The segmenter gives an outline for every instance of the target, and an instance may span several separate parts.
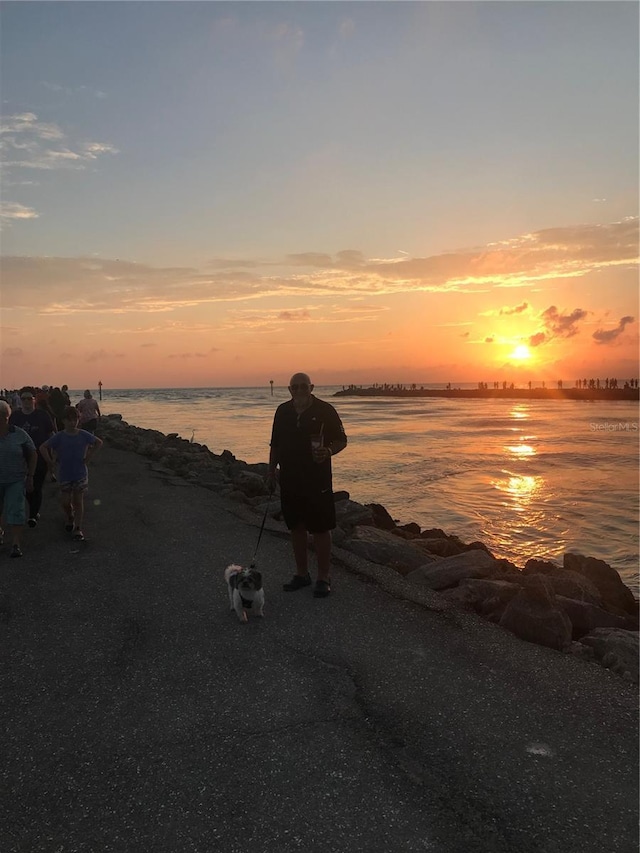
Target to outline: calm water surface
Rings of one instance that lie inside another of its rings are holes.
[[[349,398],[331,399],[337,387],[316,388],[315,394],[333,403],[343,419],[350,446],[334,460],[334,488],[347,489],[356,502],[380,502],[401,522],[415,521],[423,527],[439,527],[468,541],[482,540],[496,555],[506,557],[521,565],[532,555],[557,560],[570,550],[606,559],[633,588],[638,582],[638,405],[632,402],[537,401]],[[196,440],[217,454],[226,449],[250,463],[267,461],[271,424],[276,405],[289,398],[286,388],[257,388],[103,391],[102,412],[120,413],[127,422]]]

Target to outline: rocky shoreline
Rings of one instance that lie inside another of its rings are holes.
[[[562,566],[532,556],[522,567],[494,556],[482,542],[466,543],[438,528],[422,529],[415,523],[398,523],[381,504],[358,504],[345,491],[335,493],[337,523],[333,539],[339,553],[350,554],[378,567],[380,572],[411,591],[428,593],[439,609],[469,611],[529,641],[597,663],[630,681],[638,683],[638,602],[615,570],[604,561],[579,554],[565,553]],[[269,520],[269,531],[287,533],[281,515],[278,495],[269,495],[265,485],[266,463],[249,464],[237,459],[228,449],[216,456],[207,447],[181,438],[177,433],[168,434],[127,424],[118,413],[100,419],[97,434],[113,447],[143,455],[150,460],[152,469],[177,485],[189,483],[212,490],[257,516],[258,524],[265,515]]]

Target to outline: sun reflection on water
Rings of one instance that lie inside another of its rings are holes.
[[[517,445],[505,445],[504,450],[508,451],[517,458],[523,458],[536,455],[536,450],[530,445],[522,443]]]
[[[503,505],[509,509],[521,514],[521,523],[532,524],[539,522],[541,516],[540,507],[533,511],[532,502],[540,498],[545,482],[543,476],[520,475],[507,471],[503,471],[506,477],[492,481],[492,486],[504,495]],[[528,513],[528,517],[523,519],[522,515]]]

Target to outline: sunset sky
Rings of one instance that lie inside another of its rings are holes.
[[[4,2],[2,6],[1,386],[67,383],[71,388],[181,387],[285,384],[295,369],[310,372],[315,383],[546,381],[638,376],[638,3],[627,2]]]

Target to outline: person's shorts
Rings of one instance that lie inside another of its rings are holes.
[[[2,509],[2,515],[7,525],[24,525],[26,520],[25,499],[25,481],[21,480],[17,482],[6,484],[0,484],[0,506]]]
[[[88,477],[80,480],[70,481],[60,483],[60,489],[62,493],[85,492],[88,488]]]
[[[335,505],[332,491],[330,489],[325,492],[313,496],[281,494],[281,507],[283,516],[288,529],[291,530],[303,525],[309,533],[321,533],[334,529],[336,525]]]

